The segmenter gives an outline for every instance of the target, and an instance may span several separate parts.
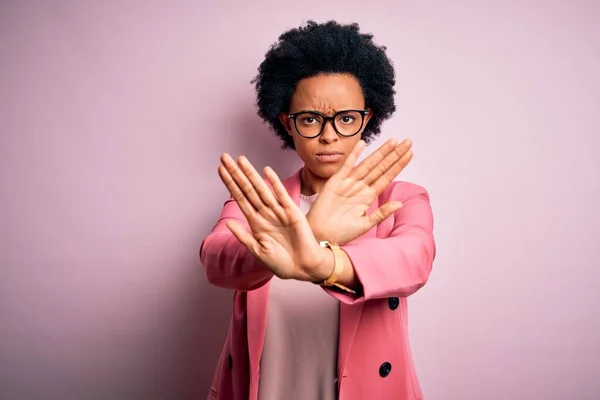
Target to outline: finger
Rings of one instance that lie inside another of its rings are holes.
[[[246,217],[248,219],[256,213],[255,209],[250,203],[236,183],[233,179],[231,175],[225,166],[220,165],[218,169],[219,176],[227,188],[233,198],[237,203],[243,213]]]
[[[381,223],[391,215],[400,209],[404,205],[398,201],[391,201],[386,203],[369,215],[369,221],[372,227],[373,227]]]
[[[223,154],[221,161],[243,194],[256,211],[262,210],[265,206],[265,205],[245,173],[235,161],[227,154]],[[247,162],[247,166],[251,163]],[[250,164],[250,168],[254,169]]]
[[[229,221],[225,224],[235,237],[255,256],[258,254],[259,244],[253,236],[243,225],[236,221]]]
[[[351,174],[351,176],[357,180],[362,180],[389,154],[393,152],[397,145],[396,139],[392,138],[387,141],[374,152],[362,161],[359,165],[355,167]]]
[[[397,146],[379,162],[375,165],[363,180],[364,184],[370,185],[377,180],[382,176],[387,173],[392,167],[397,166],[397,164],[402,158],[405,155],[410,151],[412,143],[411,144],[409,140],[405,140]],[[401,171],[400,169],[392,179]]]
[[[408,151],[381,176],[370,186],[378,196],[396,177],[406,166],[411,160],[413,155],[412,151]]]
[[[354,169],[357,160],[360,155],[366,146],[365,140],[359,140],[351,152],[346,159],[344,163],[340,169],[337,173],[339,177],[346,178],[351,174]]]
[[[267,185],[264,180],[261,176],[247,159],[247,158],[242,156],[239,160],[238,164],[249,180],[254,189],[261,200],[265,204],[272,209],[280,206],[272,191]]]
[[[280,204],[285,208],[292,208],[297,205],[290,196],[287,191],[283,184],[276,173],[269,167],[265,167],[264,171],[265,175],[269,181],[272,185],[276,196]]]

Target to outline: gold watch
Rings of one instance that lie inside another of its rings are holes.
[[[344,269],[344,265],[342,259],[340,246],[338,244],[332,243],[328,241],[322,241],[318,244],[323,248],[328,248],[332,251],[334,258],[334,267],[332,272],[330,276],[324,280],[316,283],[322,286],[330,287],[333,286],[353,294],[356,294],[356,291],[338,283],[337,284],[337,280],[342,273]]]

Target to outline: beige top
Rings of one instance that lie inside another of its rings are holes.
[[[270,283],[265,340],[260,367],[259,400],[337,400],[337,360],[339,317],[339,303],[319,286],[312,283],[293,280],[283,280],[273,276]],[[306,214],[317,196],[309,196],[300,195],[300,207]]]

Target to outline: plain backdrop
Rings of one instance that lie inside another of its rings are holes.
[[[271,165],[285,178],[301,165],[294,153],[279,151],[279,142],[256,116],[252,80],[265,53],[281,32],[309,20],[357,22],[387,48],[397,70],[397,113],[386,123],[377,146],[390,137],[413,139],[415,158],[399,178],[421,184],[430,191],[435,217],[438,254],[429,284],[410,299],[410,335],[417,369],[427,400],[600,400],[600,214],[597,207],[600,191],[599,130],[600,90],[600,1],[443,1],[345,0],[284,2],[127,0],[98,2],[3,0],[0,9],[0,398],[8,400],[61,399],[204,399],[226,331],[231,309],[231,292],[208,286],[197,253],[201,242],[216,221],[227,194],[216,173],[220,153],[245,154],[258,167]]]

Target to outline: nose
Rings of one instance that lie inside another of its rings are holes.
[[[320,141],[325,144],[333,143],[339,139],[338,135],[333,126],[333,121],[329,120],[325,122],[325,125],[323,131],[319,138]]]

